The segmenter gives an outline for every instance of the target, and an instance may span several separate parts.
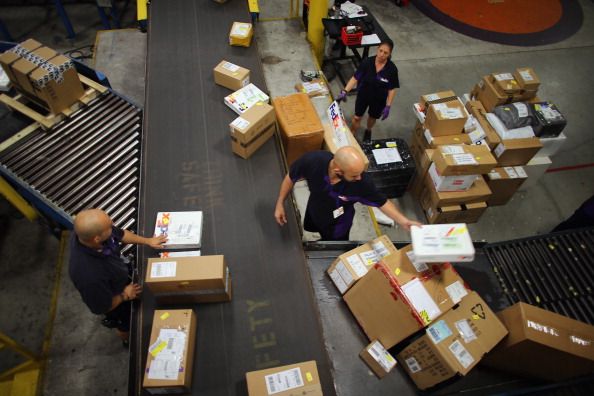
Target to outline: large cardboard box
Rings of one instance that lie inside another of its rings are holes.
[[[429,200],[429,205],[423,201],[421,203],[429,224],[467,223],[476,223],[487,209],[487,203],[485,202],[472,203],[457,205],[453,205],[441,207],[432,207]]]
[[[413,251],[416,258],[425,262],[470,262],[474,260],[475,252],[474,246],[465,223],[454,223],[452,224],[445,224],[425,225],[422,227],[411,227],[411,236]]]
[[[269,97],[252,83],[250,83],[244,87],[225,97],[223,102],[236,113],[240,116],[251,107],[258,103],[269,103]]]
[[[428,172],[430,176],[433,183],[434,187],[438,192],[449,191],[467,191],[472,185],[476,179],[476,178],[480,176],[475,174],[471,175],[462,175],[444,176],[440,174],[436,167],[434,162],[429,168]]]
[[[14,74],[12,69],[12,65],[16,62],[21,59],[20,51],[30,52],[43,46],[37,41],[33,39],[28,39],[10,50],[3,52],[0,56],[0,64],[6,73],[9,78],[11,82],[15,87],[20,88],[19,82]]]
[[[552,165],[552,160],[548,157],[535,157],[529,161],[523,168],[528,176],[527,180],[523,183],[519,189],[519,191],[525,191],[536,185],[540,179]]]
[[[428,170],[432,162],[433,149],[427,149],[422,152],[420,159],[417,163],[416,172],[413,180],[411,183],[409,190],[412,195],[418,200],[420,200],[421,195],[425,187],[425,179],[427,176]]]
[[[359,355],[361,358],[380,380],[386,375],[395,367],[397,363],[396,359],[392,356],[378,340],[374,340],[361,351]]]
[[[244,87],[250,83],[250,70],[234,64],[223,59],[213,70],[215,83],[232,90],[236,91]]]
[[[531,137],[533,138],[512,139],[502,140],[493,151],[493,153],[497,159],[498,164],[500,167],[505,166],[519,166],[526,165],[536,154],[543,146],[538,137]]]
[[[154,236],[159,236],[164,234],[167,235],[167,242],[160,247],[165,250],[174,249],[199,249],[201,246],[201,241],[203,220],[202,211],[183,211],[179,212],[158,212],[155,224]]]
[[[386,235],[381,236],[358,247],[340,255],[331,265],[326,271],[339,291],[343,294],[359,279],[365,275],[372,266],[387,256],[397,253],[397,249]]]
[[[240,116],[230,123],[231,147],[233,152],[243,158],[247,159],[272,137],[276,131],[276,118],[274,108],[266,103],[258,102]]]
[[[515,79],[523,90],[536,92],[540,85],[540,81],[538,77],[532,68],[528,67],[522,68],[517,68],[513,75]]]
[[[455,99],[435,104],[429,105],[425,121],[425,127],[430,130],[432,136],[439,136],[455,134],[460,134],[463,130],[468,116],[463,104],[457,97]]]
[[[466,108],[469,112],[476,120],[485,134],[485,140],[492,151],[501,141],[500,137],[494,129],[486,119],[486,111],[481,102],[477,100],[469,100],[466,104]]]
[[[231,300],[231,279],[228,267],[222,254],[211,256],[183,257],[149,258],[146,271],[145,285],[153,294],[158,302],[175,304],[186,303],[222,302]]]
[[[489,173],[485,175],[487,183],[492,192],[492,194],[486,202],[490,206],[504,205],[508,202],[523,183],[527,180],[528,176],[521,165],[516,167],[509,167],[495,168]]]
[[[429,105],[434,104],[446,102],[458,98],[454,91],[450,90],[442,91],[433,93],[427,94],[421,96],[419,104],[422,112],[426,112]]]
[[[323,396],[320,380],[315,360],[300,363],[250,372],[246,373],[246,379],[249,396],[267,396],[271,395],[280,396]]]
[[[464,282],[449,263],[429,267],[426,263],[410,260],[405,249],[401,249],[398,254],[385,257],[383,261],[376,264],[344,295],[344,299],[353,314],[369,339],[378,340],[388,349],[437,319],[441,315],[453,307],[466,292]]]
[[[335,136],[335,132],[329,123],[325,122],[323,123],[324,135],[324,149],[328,150],[334,154],[340,147],[344,147],[338,141]],[[344,132],[344,136],[348,142],[348,146],[354,147],[360,154],[365,166],[366,171],[369,165],[369,160],[361,148],[359,144],[353,135],[349,130]]]
[[[281,136],[288,164],[290,165],[297,159],[307,152],[318,150],[322,147],[324,131],[321,121],[309,97],[303,93],[297,93],[287,96],[274,98],[273,102],[279,126]]]
[[[437,147],[433,156],[433,160],[440,175],[444,176],[459,175],[485,174],[497,166],[497,161],[490,151],[489,148],[483,145],[447,145]]]
[[[251,23],[234,22],[231,28],[229,35],[229,44],[233,46],[238,46],[249,47],[251,44],[251,40],[253,36],[253,27]]]
[[[193,309],[172,309],[170,310],[155,310],[152,325],[143,384],[143,388],[150,394],[184,394],[190,392],[193,373],[194,350],[197,326],[197,319]]]
[[[471,94],[471,98],[480,101],[487,112],[492,112],[495,107],[501,105],[513,102],[513,95],[500,94],[495,87],[488,76],[484,76],[481,80],[473,90]]]
[[[548,381],[560,381],[583,375],[594,374],[594,326],[524,303],[520,302],[496,314],[509,331],[509,335],[488,355],[484,362],[486,365],[506,371],[537,378]]]
[[[481,178],[477,178],[471,187],[465,191],[439,192],[435,190],[430,175],[427,174],[424,179],[425,185],[425,189],[430,196],[431,202],[431,206],[436,207],[440,207],[480,202],[485,202],[491,194],[491,191],[485,181]],[[426,193],[424,190],[422,194]]]
[[[424,390],[456,376],[464,376],[474,368],[483,357],[487,353],[505,337],[507,330],[498,318],[476,292],[472,292],[463,298],[458,306],[447,312],[427,328],[424,335],[413,342],[397,355],[398,360],[403,368],[419,388]]]

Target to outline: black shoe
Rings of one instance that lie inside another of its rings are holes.
[[[364,132],[363,143],[366,144],[370,144],[371,142],[371,130],[367,129]]]

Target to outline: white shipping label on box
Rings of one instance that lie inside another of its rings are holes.
[[[342,295],[345,293],[348,287],[348,286],[344,281],[336,269],[329,273],[329,275],[336,286]]]
[[[526,104],[518,102],[519,103],[512,103],[513,106],[517,109],[519,118],[520,117],[527,117],[529,114],[528,108]]]
[[[444,320],[439,320],[427,328],[426,333],[433,342],[434,344],[438,344],[445,339],[453,334],[451,330],[447,324]]]
[[[424,135],[428,143],[431,144],[433,138],[429,130],[427,129],[424,130]]]
[[[465,152],[463,146],[459,145],[445,145],[440,147],[440,151],[444,154],[450,155],[451,154],[464,154]]]
[[[509,178],[514,179],[512,178],[517,178],[519,177],[517,173],[514,168],[515,167],[504,167],[504,170],[507,174]]]
[[[320,91],[323,89],[321,85],[318,83],[316,83],[304,82],[302,85],[306,93],[317,92],[315,91]]]
[[[286,391],[304,386],[304,382],[302,377],[300,367],[291,369],[268,375],[264,377],[266,383],[268,394],[270,395]]]
[[[163,380],[170,380],[175,381],[177,379],[181,365],[181,360],[159,359],[154,359],[151,363],[149,368],[148,375],[148,379]]]
[[[421,280],[416,278],[403,286],[402,289],[408,299],[424,322],[426,324],[430,323],[435,318],[441,314],[441,311],[426,289]]]
[[[488,176],[490,180],[494,180],[501,179],[501,175],[494,169],[488,173]]]
[[[237,72],[240,68],[240,67],[234,64],[229,62],[226,62],[221,66],[225,69],[231,72]]]
[[[510,73],[502,73],[500,74],[495,74],[494,77],[497,81],[501,81],[512,80],[514,79],[512,74]]]
[[[340,262],[336,265],[336,269],[341,277],[342,277],[343,281],[348,285],[352,284],[353,280],[354,280],[351,273],[348,270],[344,264],[344,263]]]
[[[443,110],[440,110],[441,117],[445,119],[456,119],[463,118],[464,116],[460,108],[449,108],[449,107]]]
[[[468,343],[473,341],[477,339],[477,337],[475,333],[468,322],[467,319],[463,319],[456,322],[455,321],[455,325],[459,333],[462,337],[465,343]]]
[[[465,369],[469,367],[474,361],[474,359],[470,353],[466,349],[457,339],[449,347],[449,349],[458,361]]]
[[[154,358],[150,365],[149,369],[148,378],[152,379],[169,380],[177,380],[186,343],[186,333],[175,329],[161,329],[157,340],[149,348],[149,352]]]
[[[391,147],[387,148],[376,149],[372,150],[375,160],[378,165],[397,162],[402,162],[402,159],[397,149],[398,148]]]
[[[533,81],[534,79],[532,75],[529,70],[521,70],[519,73],[523,79],[523,80],[528,81]]]
[[[175,260],[170,262],[156,262],[152,263],[151,272],[151,278],[176,277],[176,264]]]
[[[389,251],[381,241],[377,241],[372,244],[372,246],[377,255],[381,257],[382,258],[387,256],[391,254],[390,253]]]
[[[454,161],[457,165],[478,165],[478,163],[472,154],[468,153],[464,153],[466,154],[456,154],[452,155],[452,157]]]
[[[362,260],[367,266],[371,266],[377,263],[380,259],[379,255],[374,251],[376,250],[369,250],[371,251],[366,251],[359,254],[359,255]]]
[[[383,346],[379,341],[375,341],[369,348],[370,355],[374,358],[379,365],[388,373],[396,364],[396,360],[390,354]]]
[[[365,275],[368,271],[368,270],[366,266],[366,261],[361,259],[358,254],[354,254],[352,255],[347,257],[347,261],[358,277],[361,277]]]
[[[431,94],[425,95],[426,101],[431,102],[429,101],[434,101],[440,99],[440,96],[436,93]]]
[[[406,253],[406,254],[413,265],[417,271],[417,272],[421,272],[428,271],[429,269],[426,263],[421,261],[417,259],[412,250],[407,252]]]
[[[412,373],[416,373],[420,371],[421,371],[422,368],[421,367],[415,358],[411,356],[405,360],[405,362]]]
[[[241,117],[237,117],[233,122],[232,120],[231,126],[235,128],[240,130],[244,130],[248,128],[250,124],[251,123],[247,120]]]
[[[251,24],[245,23],[239,23],[235,22],[232,28],[231,34],[232,36],[243,37],[247,37],[251,28]]]
[[[528,176],[523,167],[519,166],[518,166],[514,167],[514,168],[519,178],[527,178]]]
[[[501,155],[502,155],[505,150],[505,147],[503,143],[501,143],[495,148],[494,153],[498,159]]]
[[[460,302],[468,293],[461,281],[456,281],[451,284],[445,288],[445,289],[453,303],[456,304]]]
[[[475,143],[485,138],[485,133],[480,124],[477,124],[477,128],[473,131],[467,134],[469,137],[472,143]]]

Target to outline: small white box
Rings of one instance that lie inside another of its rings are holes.
[[[429,169],[429,174],[436,190],[436,191],[441,192],[466,191],[472,186],[478,175],[467,175],[445,176],[441,176],[438,172],[435,163],[432,163]]]
[[[156,219],[154,235],[157,236],[167,234],[167,242],[162,247],[162,249],[199,249],[201,246],[201,240],[203,221],[203,215],[202,211],[184,211],[180,212],[159,212]]]
[[[553,156],[562,148],[565,143],[567,139],[566,134],[565,136],[562,131],[557,137],[539,138],[539,139],[543,146],[537,153],[534,157],[549,157]]]
[[[411,229],[411,235],[414,255],[419,261],[426,262],[469,262],[474,260],[475,250],[466,225],[465,223],[456,223],[454,224],[447,224],[425,225],[421,227],[413,226]]]
[[[246,86],[225,97],[224,101],[226,105],[239,115],[243,113],[258,102],[269,103],[269,97],[252,83],[251,83]]]

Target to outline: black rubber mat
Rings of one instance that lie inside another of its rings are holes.
[[[280,229],[272,215],[281,180],[285,172],[277,140],[270,140],[247,161],[231,153],[228,124],[237,116],[222,103],[230,91],[214,84],[212,69],[223,59],[251,69],[251,82],[266,91],[257,48],[230,47],[228,43],[228,34],[233,21],[250,22],[246,2],[232,1],[224,4],[203,0],[153,0],[150,5],[142,185],[139,223],[141,232],[151,234],[157,211],[203,210],[204,214],[202,254],[224,254],[230,268],[233,281],[233,300],[229,303],[194,305],[198,320],[192,391],[194,395],[246,395],[245,373],[256,369],[316,359],[325,395],[335,394],[322,339],[319,316],[315,308],[300,236],[293,211],[288,212],[289,223]],[[147,290],[139,311],[135,313],[135,334],[132,341],[130,394],[146,394],[141,388],[153,310],[157,308]],[[157,255],[148,249],[140,252],[140,265],[144,268],[145,258]]]

